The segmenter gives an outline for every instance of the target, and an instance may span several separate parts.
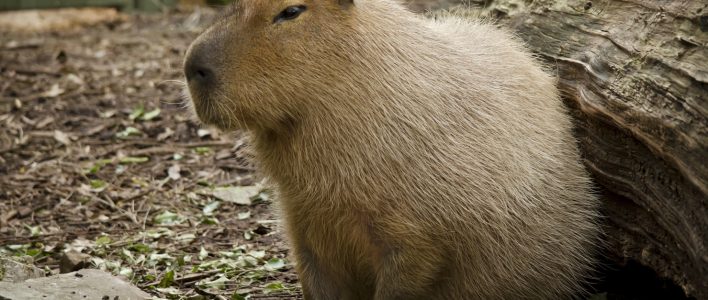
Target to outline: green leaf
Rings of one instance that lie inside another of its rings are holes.
[[[93,166],[85,171],[85,173],[90,174],[95,174],[99,172],[102,167],[101,165],[95,164]]]
[[[183,216],[169,211],[164,211],[164,212],[154,217],[154,222],[159,225],[174,225],[179,224],[185,221],[186,217]]]
[[[148,253],[153,250],[147,245],[140,243],[136,243],[129,246],[128,247],[129,250],[135,251],[139,253]]]
[[[264,266],[267,270],[269,270],[273,271],[281,269],[285,267],[285,262],[283,259],[279,258],[272,258],[266,262]]]
[[[126,127],[123,131],[116,133],[116,137],[121,139],[125,139],[131,136],[137,136],[142,134],[142,132],[138,129],[134,127],[129,127]]]
[[[105,182],[101,180],[90,180],[90,185],[92,189],[103,189],[107,186],[106,182]]]
[[[131,278],[134,276],[134,272],[132,268],[128,267],[123,267],[118,271],[118,275],[124,276],[127,278]]]
[[[206,251],[204,247],[201,247],[200,251],[198,256],[199,260],[203,260],[208,257],[209,253]]]
[[[213,217],[205,217],[201,219],[201,223],[203,224],[210,225],[215,225],[219,224],[219,220],[217,218]]]
[[[204,215],[209,216],[213,215],[213,212],[220,207],[220,202],[218,201],[214,201],[210,203],[206,205],[205,205],[202,211]]]
[[[280,282],[274,282],[267,284],[264,288],[266,293],[278,292],[283,290],[284,289],[285,289],[284,285]]]
[[[270,203],[270,194],[266,191],[260,191],[259,193],[255,195],[250,198],[252,202],[252,203],[256,204],[265,203]]]
[[[164,264],[166,265],[171,262],[175,260],[175,258],[165,253],[151,253],[148,258],[150,265]]]
[[[41,249],[31,248],[26,250],[25,255],[32,256],[37,256],[41,254],[42,252],[42,250]]]
[[[245,211],[247,212],[241,212],[237,214],[238,221],[239,220],[244,220],[250,218],[251,214],[250,211]]]
[[[137,107],[133,109],[133,110],[129,116],[130,121],[131,120],[134,120],[138,118],[144,114],[145,110],[143,105],[141,105]]]
[[[131,251],[128,251],[130,250],[124,248],[124,249],[121,250],[121,254],[124,259],[125,259],[127,263],[132,264],[134,264],[136,261],[134,256]]]
[[[149,157],[134,157],[129,156],[121,158],[119,162],[122,164],[131,164],[144,163],[149,161]]]
[[[126,167],[123,165],[118,165],[117,167],[116,165],[115,172],[117,174],[121,174],[125,172]]]
[[[226,283],[230,280],[223,275],[219,275],[217,279],[209,281],[202,281],[198,283],[199,287],[205,288],[224,289],[226,285]]]
[[[151,282],[155,280],[156,279],[155,275],[151,274],[146,274],[142,276],[142,281],[147,282]]]
[[[268,273],[263,270],[252,270],[254,271],[250,271],[245,274],[244,273],[244,277],[252,280],[257,280],[259,281],[268,276]]]
[[[41,230],[40,226],[33,226],[25,225],[25,229],[26,227],[30,232],[31,236],[36,237],[34,236],[38,236],[41,234]]]
[[[157,108],[153,110],[143,114],[141,118],[141,120],[145,121],[149,121],[159,116],[161,111],[159,108]]]
[[[120,268],[121,264],[121,262],[119,261],[110,260],[106,260],[106,266],[109,270],[114,271],[112,270],[117,270]]]
[[[258,259],[252,256],[240,256],[236,261],[237,265],[241,267],[246,268],[256,267],[258,264]]]
[[[236,292],[234,292],[231,296],[231,300],[246,300],[246,298],[245,297],[241,295]]]
[[[99,246],[103,246],[108,245],[111,243],[111,239],[110,237],[106,235],[102,235],[96,239],[96,245]]]
[[[108,164],[112,162],[112,160],[103,159],[95,162],[92,167],[86,170],[85,172],[90,174],[94,174],[98,173],[101,169],[103,167]]]
[[[182,291],[174,287],[167,287],[163,288],[156,288],[157,291],[161,293],[165,294],[171,297],[179,297],[184,294],[183,293]],[[159,299],[161,298],[156,298]]]
[[[210,147],[197,147],[195,148],[194,149],[195,153],[202,155],[207,154],[212,151]]]
[[[258,259],[262,259],[265,257],[266,253],[265,251],[261,250],[255,250],[247,253],[247,255],[249,255],[253,257]]]
[[[179,241],[180,243],[187,244],[191,243],[196,238],[195,234],[189,233],[184,233],[186,234],[182,234],[176,237],[175,240]]]
[[[170,236],[174,234],[171,230],[162,227],[158,227],[158,228],[149,229],[144,232],[143,235],[152,239],[158,239],[164,236]]]

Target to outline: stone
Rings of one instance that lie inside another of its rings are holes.
[[[13,283],[17,282],[21,282],[28,279],[43,277],[46,273],[42,270],[32,265],[32,257],[0,257],[0,282],[9,282]]]
[[[114,276],[107,272],[95,269],[84,269],[79,271],[47,277],[30,279],[20,283],[0,282],[0,299],[20,300],[31,299],[83,300],[88,299],[109,299],[134,300],[151,299],[150,295],[118,277]]]
[[[70,250],[63,253],[60,262],[60,273],[67,273],[80,270],[89,267],[91,263],[91,256],[74,250]]]

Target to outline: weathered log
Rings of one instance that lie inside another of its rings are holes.
[[[501,25],[514,29],[530,48],[548,63],[558,75],[560,88],[577,121],[577,134],[587,166],[594,176],[604,197],[609,255],[621,263],[638,263],[651,268],[660,276],[673,280],[688,296],[708,300],[708,1],[618,0],[613,1],[561,0],[473,0],[470,4],[497,17]],[[424,1],[411,0],[420,8],[436,7]]]

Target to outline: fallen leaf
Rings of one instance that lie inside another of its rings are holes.
[[[102,236],[101,236],[96,239],[95,243],[97,246],[101,246],[110,244],[112,240],[111,239],[109,236],[105,235],[104,235]]]
[[[156,288],[157,291],[164,294],[175,297],[177,297],[183,294],[183,292],[178,289],[174,287],[169,287],[165,288]]]
[[[129,116],[130,121],[131,120],[134,120],[138,118],[144,114],[145,112],[144,107],[141,105],[133,109],[133,110]]]
[[[158,141],[162,141],[170,137],[174,134],[174,131],[168,127],[167,127],[163,133],[158,134],[157,139]]]
[[[96,244],[92,241],[88,240],[84,238],[78,238],[74,240],[66,247],[66,251],[73,250],[78,252],[82,252],[85,249],[89,248],[93,248]]]
[[[239,212],[237,216],[238,220],[244,220],[250,218],[251,214],[250,211],[245,211],[247,212]]]
[[[251,205],[252,203],[251,197],[252,197],[258,194],[261,188],[262,187],[256,186],[231,186],[227,187],[218,187],[213,189],[208,193],[215,197],[224,201],[230,202],[242,205]]]
[[[203,246],[202,246],[198,255],[199,260],[203,260],[208,257],[209,253],[207,252]]]
[[[99,114],[101,118],[110,118],[114,116],[117,112],[117,110],[113,109],[109,110],[107,110]]]
[[[266,262],[264,265],[264,268],[268,270],[273,271],[281,269],[285,267],[285,262],[283,259],[279,258],[272,258]]]
[[[61,131],[57,130],[55,130],[53,134],[54,139],[64,145],[68,145],[72,142],[71,141],[68,135],[65,133]]]
[[[211,150],[211,148],[209,147],[198,147],[194,148],[195,153],[202,155],[209,153]]]
[[[39,226],[33,226],[25,225],[26,228],[30,231],[30,235],[34,237],[35,237],[41,234],[41,227]]]
[[[217,279],[209,281],[205,280],[199,282],[197,285],[203,288],[205,288],[224,289],[226,285],[227,282],[229,282],[229,279],[223,275],[220,275]]]
[[[67,80],[75,84],[80,85],[84,85],[84,80],[82,79],[78,76],[72,73],[68,75],[67,76]]]
[[[265,289],[265,293],[267,294],[269,293],[282,291],[285,287],[284,286],[281,282],[273,282],[268,284],[263,288]]]
[[[213,212],[220,206],[220,202],[216,201],[214,201],[204,206],[203,210],[202,211],[204,215],[209,216],[213,215]]]
[[[142,132],[138,129],[134,127],[126,127],[126,129],[116,134],[116,137],[123,139],[127,138],[131,136],[136,136],[141,134]]]
[[[53,84],[50,89],[41,94],[41,96],[45,97],[50,98],[56,97],[64,93],[65,91],[64,89],[60,88],[58,84]]]
[[[123,267],[119,269],[118,275],[123,276],[129,279],[130,279],[134,276],[134,272],[132,268],[127,267]]]
[[[186,217],[183,216],[169,211],[164,211],[164,212],[154,217],[154,221],[156,224],[163,225],[174,225],[179,224],[185,221],[186,221]]]
[[[181,169],[180,165],[176,164],[175,164],[168,169],[168,177],[173,180],[177,180],[181,178],[181,174],[180,173]]]
[[[197,135],[200,137],[210,136],[211,134],[211,132],[207,129],[200,129],[197,131]]]
[[[174,281],[175,274],[174,270],[169,270],[171,271],[166,272],[162,279],[161,280],[158,285],[158,287],[163,288],[164,288],[168,287],[172,285]]]
[[[188,244],[192,242],[192,241],[196,239],[196,235],[191,233],[187,233],[179,235],[173,239],[184,244]]]
[[[35,125],[35,128],[40,129],[45,127],[51,123],[55,121],[54,117],[50,116],[48,116],[44,118]]]
[[[106,189],[107,185],[107,183],[101,180],[90,180],[90,184],[91,190],[92,192],[99,193]]]
[[[123,164],[132,164],[148,162],[149,161],[149,157],[133,157],[127,156],[129,157],[124,157],[119,160],[120,163]]]
[[[149,121],[159,116],[161,111],[159,108],[158,108],[151,111],[144,113],[140,119],[144,121]]]

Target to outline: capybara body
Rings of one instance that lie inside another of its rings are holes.
[[[280,208],[306,299],[563,299],[579,295],[591,269],[597,233],[597,202],[571,133],[571,122],[561,102],[553,80],[512,36],[490,24],[448,15],[431,20],[418,16],[389,0],[239,0],[231,13],[202,34],[188,51],[185,67],[194,109],[201,120],[227,130],[242,129],[250,130],[257,163],[262,172],[276,184]]]

